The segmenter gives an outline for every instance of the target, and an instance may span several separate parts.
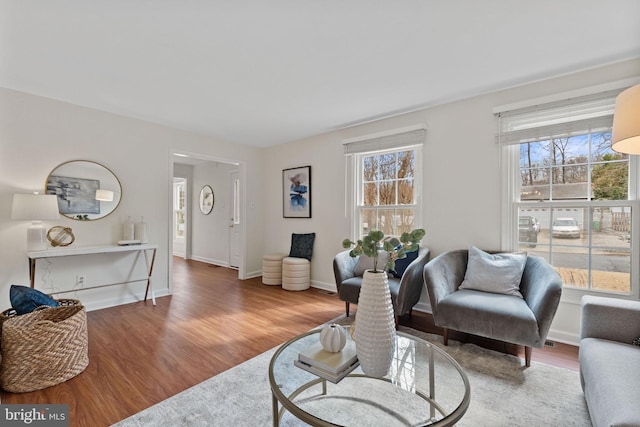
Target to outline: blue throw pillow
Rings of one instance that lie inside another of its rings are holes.
[[[396,278],[401,278],[408,267],[414,260],[418,258],[419,249],[411,252],[406,252],[406,257],[402,259],[395,260],[395,269],[389,272]]]
[[[59,303],[40,291],[26,286],[11,285],[10,290],[10,301],[13,309],[15,309],[18,315],[29,313],[36,309],[37,307],[44,306],[58,307]]]
[[[313,246],[315,238],[315,233],[299,234],[292,233],[292,240],[290,252],[289,257],[304,258],[308,259],[310,261],[312,256]]]

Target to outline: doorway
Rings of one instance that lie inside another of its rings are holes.
[[[169,169],[172,177],[171,201],[171,220],[169,226],[172,230],[172,236],[179,233],[180,227],[178,219],[181,215],[179,211],[180,201],[179,183],[185,182],[184,239],[176,238],[169,238],[171,244],[169,265],[172,266],[174,254],[186,254],[184,258],[224,267],[232,267],[238,269],[238,279],[245,279],[245,226],[241,214],[244,210],[244,199],[242,181],[245,174],[244,164],[203,155],[178,153],[174,152]],[[211,209],[200,210],[200,193],[204,187],[210,187],[213,191],[213,205]],[[183,251],[181,245],[183,241],[185,246]]]
[[[187,259],[187,254],[186,250],[187,246],[187,222],[188,212],[187,210],[189,205],[187,197],[187,180],[184,178],[178,178],[174,177],[173,182],[173,223],[172,227],[173,243],[173,255]]]

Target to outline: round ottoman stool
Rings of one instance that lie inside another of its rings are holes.
[[[286,254],[278,253],[274,253],[272,254],[267,254],[263,255],[262,276],[262,283],[266,285],[282,285],[282,261],[286,256]]]
[[[304,258],[289,257],[285,257],[282,262],[282,288],[286,290],[296,291],[309,289],[310,285],[310,261]]]

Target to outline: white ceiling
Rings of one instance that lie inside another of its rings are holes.
[[[266,146],[295,140],[366,121],[629,58],[640,57],[640,0],[439,0],[267,0],[0,0],[0,86],[252,145]]]

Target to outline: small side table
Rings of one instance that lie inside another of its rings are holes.
[[[288,255],[281,253],[263,254],[262,275],[262,283],[266,285],[282,285],[282,265],[283,259]]]
[[[282,288],[286,290],[296,291],[305,290],[310,287],[310,261],[304,258],[287,257],[282,260]]]

